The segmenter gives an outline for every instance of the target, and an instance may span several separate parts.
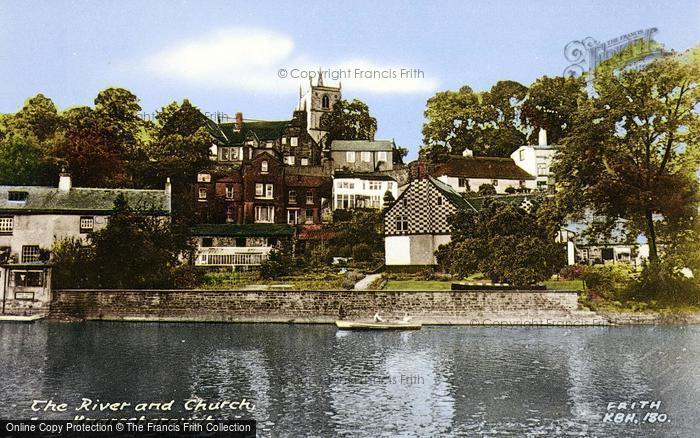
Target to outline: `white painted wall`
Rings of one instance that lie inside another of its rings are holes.
[[[526,145],[520,147],[510,155],[511,157],[518,166],[537,178],[535,182],[540,182],[546,185],[550,185],[554,182],[550,180],[551,167],[556,150],[552,148],[538,148],[534,146]],[[540,164],[544,165],[544,172],[539,171]]]
[[[484,184],[493,184],[493,179],[472,178],[468,178],[469,182],[469,187],[459,187],[459,177],[452,177],[445,175],[440,175],[437,179],[447,184],[461,194],[470,190],[474,192],[478,191],[479,187]],[[495,187],[497,194],[506,194],[505,190],[509,187],[512,187],[516,189],[520,189],[520,180],[498,179]],[[532,190],[536,189],[537,185],[535,180],[524,180],[524,187]]]
[[[411,265],[410,246],[410,236],[385,236],[385,265]]]
[[[371,180],[359,178],[335,178],[333,182],[333,210],[336,210],[338,195],[346,195],[365,196],[369,197],[374,196],[379,196],[380,209],[384,207],[383,197],[388,189],[391,192],[395,200],[399,196],[398,183],[395,181],[375,181],[380,183],[380,190],[370,190],[369,188]],[[349,183],[353,185],[353,189],[347,188],[340,188],[344,183]]]

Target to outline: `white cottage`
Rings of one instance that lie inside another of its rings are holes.
[[[554,157],[557,149],[552,145],[547,144],[547,134],[544,129],[540,129],[539,134],[538,145],[527,145],[521,146],[512,153],[511,157],[515,164],[530,174],[536,176],[536,188],[539,190],[549,190],[554,188],[554,177],[551,168]]]
[[[395,200],[398,196],[398,183],[394,178],[386,174],[374,173],[360,173],[336,172],[333,178],[333,210],[342,209],[349,210],[357,208],[367,208],[384,209],[384,197],[387,191],[391,193]]]

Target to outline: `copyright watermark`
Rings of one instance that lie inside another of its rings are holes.
[[[281,68],[277,70],[277,76],[281,79],[315,79],[320,78],[334,81],[345,80],[380,80],[425,79],[425,71],[419,68],[395,68],[373,69],[361,68],[336,68],[321,70],[314,70],[299,68]]]

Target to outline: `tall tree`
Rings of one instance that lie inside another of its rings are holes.
[[[573,118],[578,108],[578,102],[586,99],[585,82],[584,77],[549,77],[545,76],[538,79],[530,86],[528,96],[523,105],[522,110],[523,114],[531,128],[531,134],[530,143],[536,143],[540,127],[548,131],[548,143],[557,144],[574,126]]]
[[[524,143],[527,128],[521,116],[520,108],[527,94],[527,87],[514,81],[499,81],[488,92],[476,93],[469,86],[464,86],[457,91],[440,92],[428,100],[425,116],[427,120],[423,127],[424,146],[421,151],[421,157],[434,162],[444,160],[448,153],[459,154],[467,148],[472,149],[476,155],[507,156],[520,145]]]
[[[377,129],[377,122],[375,118],[371,116],[368,106],[360,100],[355,99],[349,102],[346,100],[341,100],[335,104],[330,112],[323,115],[321,119],[321,125],[330,131],[327,140],[328,144],[334,140],[373,140]]]
[[[698,202],[698,182],[695,173],[698,167],[698,106],[700,99],[698,68],[669,57],[652,62],[642,69],[597,75],[594,83],[595,93],[591,98],[581,101],[573,117],[573,129],[564,139],[555,161],[554,169],[560,189],[558,195],[574,214],[591,211],[603,231],[609,232],[621,219],[625,221],[627,231],[633,235],[644,233],[650,246],[649,258],[653,265],[658,261],[657,236],[660,224],[665,229],[674,229],[691,215],[697,214]]]
[[[28,100],[20,111],[14,115],[12,122],[13,127],[15,131],[33,135],[41,142],[47,141],[53,136],[60,125],[60,117],[53,101],[42,94],[38,94]]]

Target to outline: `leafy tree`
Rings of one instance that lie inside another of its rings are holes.
[[[449,244],[440,246],[436,252],[438,263],[443,270],[464,277],[476,273],[485,273],[493,282],[507,282],[519,285],[527,285],[545,280],[558,271],[566,262],[565,247],[561,244],[555,243],[553,236],[546,227],[539,225],[536,217],[537,211],[529,212],[512,205],[494,201],[485,203],[478,213],[471,211],[460,211],[452,218],[453,230],[452,239]]]
[[[546,129],[548,134],[548,143],[553,144],[558,143],[574,126],[574,116],[577,111],[579,102],[586,99],[585,82],[584,77],[549,77],[545,76],[538,79],[530,86],[528,96],[523,105],[522,112],[531,127],[531,143],[536,143],[539,128]]]
[[[478,194],[481,196],[493,196],[497,195],[497,192],[494,186],[491,184],[483,183],[485,184],[480,185],[478,189]]]
[[[384,210],[388,210],[394,203],[395,199],[391,191],[387,190],[384,195],[383,198],[383,202]]]
[[[44,149],[34,135],[25,137],[10,135],[0,141],[0,184],[15,185],[54,185],[57,180],[57,169]]]
[[[527,87],[513,81],[500,81],[493,86],[490,91],[481,93],[474,92],[470,87],[464,86],[457,91],[440,92],[428,100],[425,116],[427,120],[423,127],[424,145],[421,151],[421,157],[433,162],[443,161],[446,154],[460,154],[468,147],[477,155],[508,156],[519,145],[524,144],[526,127],[521,117],[520,107],[527,94]]]
[[[143,132],[143,122],[139,115],[141,109],[136,95],[126,89],[112,87],[102,91],[96,96],[94,114],[95,120],[107,144],[112,152],[119,155],[126,155],[132,153],[140,148]]]
[[[321,125],[329,130],[327,141],[329,143],[335,140],[373,140],[377,129],[377,122],[375,118],[371,116],[367,105],[359,100],[355,99],[349,102],[346,100],[341,100],[335,104],[330,112],[323,115],[321,119]]]
[[[653,266],[658,262],[657,233],[660,228],[679,232],[679,226],[689,217],[696,214],[699,199],[696,172],[698,165],[698,117],[697,106],[700,101],[700,92],[697,86],[699,74],[696,68],[670,57],[655,61],[641,70],[627,70],[614,74],[596,76],[594,97],[581,101],[574,115],[573,129],[564,139],[555,161],[554,170],[560,189],[558,195],[562,208],[568,208],[571,214],[581,217],[586,210],[593,213],[592,224],[607,235],[622,219],[630,236],[642,233],[646,236],[650,247],[649,260]]]
[[[19,133],[22,133],[25,137],[30,136],[34,136],[40,143],[49,140],[60,126],[61,120],[56,107],[52,100],[46,97],[42,94],[38,94],[28,100],[20,111],[14,115],[11,122],[13,129]]]
[[[59,283],[63,285],[86,286],[106,288],[147,288],[174,287],[177,275],[181,268],[180,256],[191,256],[192,248],[184,228],[177,226],[162,218],[133,210],[121,194],[115,201],[114,210],[107,226],[103,229],[90,234],[88,242],[83,245],[74,241],[60,242],[54,248],[54,261],[57,271],[62,271]]]
[[[350,257],[354,254],[353,250],[357,245],[363,244],[362,255],[363,261],[372,261],[380,259],[383,255],[383,240],[382,227],[383,223],[381,213],[373,209],[355,209],[348,212],[350,217],[342,221],[334,222],[333,227],[338,232],[338,236],[331,241],[331,252],[333,256],[339,256]],[[373,258],[366,257],[367,252],[373,254]]]

